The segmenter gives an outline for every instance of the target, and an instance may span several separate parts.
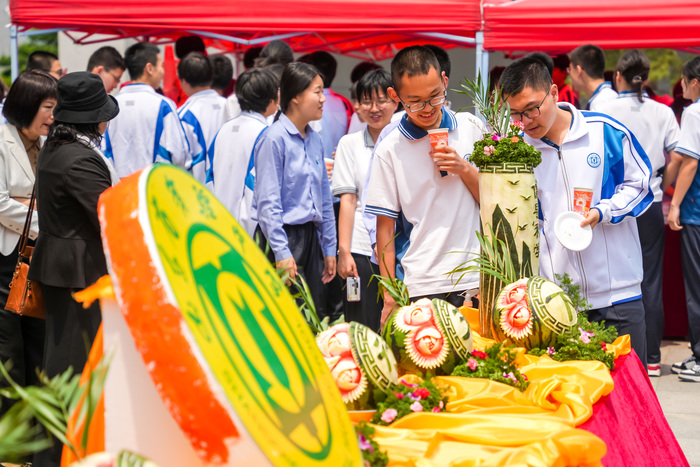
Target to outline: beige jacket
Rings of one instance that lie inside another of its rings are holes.
[[[10,255],[18,243],[25,223],[28,207],[12,198],[30,198],[35,180],[35,176],[32,170],[26,151],[16,128],[10,123],[0,126],[0,255]],[[30,238],[34,239],[38,234],[38,216],[35,212],[32,219]]]

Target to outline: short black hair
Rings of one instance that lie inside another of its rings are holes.
[[[213,73],[212,88],[224,90],[230,85],[233,76],[233,66],[231,60],[224,55],[221,54],[210,57]]]
[[[258,59],[261,53],[263,48],[260,46],[251,47],[246,50],[243,56],[243,62],[245,69],[249,69],[254,67],[256,59]]]
[[[40,108],[43,101],[47,99],[53,99],[57,100],[57,84],[58,80],[54,77],[42,71],[30,70],[19,75],[10,88],[7,95],[2,112],[7,121],[18,129],[28,128],[32,123]]]
[[[605,54],[602,48],[595,45],[590,44],[580,46],[573,50],[570,54],[571,63],[575,66],[580,66],[592,79],[604,79],[605,65]]]
[[[28,57],[26,71],[36,70],[43,71],[49,73],[51,70],[52,65],[54,61],[58,60],[58,57],[54,54],[50,52],[44,51],[36,51],[31,53]]]
[[[451,63],[449,55],[445,49],[436,45],[432,44],[425,44],[424,47],[432,51],[436,57],[440,65],[441,71],[445,72],[446,77],[449,78],[451,71]]]
[[[175,43],[175,54],[178,59],[183,59],[189,54],[193,52],[200,52],[206,55],[206,48],[203,40],[199,36],[192,35],[188,36],[183,36],[177,39]]]
[[[102,66],[107,71],[117,69],[126,70],[124,60],[119,52],[114,47],[108,46],[104,46],[95,51],[89,58],[86,71],[91,72],[95,67]]]
[[[548,54],[544,52],[537,52],[533,52],[525,56],[539,60],[546,66],[549,72],[550,76],[553,75],[554,63],[552,57]]]
[[[285,42],[281,40],[273,40],[264,46],[255,62],[255,66],[264,67],[276,63],[282,64],[284,66],[294,61],[293,52],[290,46]]]
[[[277,100],[278,96],[279,81],[273,72],[266,68],[253,68],[243,72],[238,78],[236,82],[235,91],[241,110],[262,113],[266,110],[271,100]]]
[[[361,102],[363,99],[367,99],[371,100],[373,92],[379,94],[380,91],[387,95],[387,89],[392,86],[391,75],[386,71],[382,69],[374,70],[367,73],[356,83],[356,92],[357,100]]]
[[[298,61],[312,65],[320,72],[324,83],[324,88],[330,88],[336,75],[337,67],[337,61],[331,54],[325,51],[317,51],[300,57]]]
[[[358,64],[352,69],[350,77],[351,83],[356,83],[367,73],[374,70],[382,69],[382,66],[374,62],[368,61],[363,61]]]
[[[126,50],[124,58],[125,64],[132,81],[141,78],[144,73],[147,64],[157,65],[158,56],[160,52],[159,48],[154,44],[147,42],[141,42],[131,46]]]
[[[193,87],[206,87],[211,86],[213,79],[213,70],[209,58],[200,52],[191,52],[179,61],[177,69],[178,77]]]
[[[407,47],[398,52],[392,61],[391,66],[391,73],[393,86],[398,93],[400,86],[401,80],[405,74],[411,77],[418,75],[424,75],[429,73],[432,66],[439,75],[441,71],[440,65],[434,53],[429,49],[423,46],[418,45]]]
[[[528,87],[537,90],[543,90],[547,91],[551,88],[552,82],[552,78],[545,64],[540,60],[534,57],[526,56],[510,64],[504,71],[500,78],[499,83],[502,88],[503,95],[507,97],[519,94],[524,88]]]

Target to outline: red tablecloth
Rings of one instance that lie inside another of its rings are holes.
[[[681,467],[689,465],[663,413],[655,392],[638,357],[633,350],[631,354],[617,358],[612,375],[615,386],[613,391],[593,406],[593,414],[589,420],[579,427],[595,434],[605,441],[608,450],[603,462],[606,467],[648,466],[653,467]]]

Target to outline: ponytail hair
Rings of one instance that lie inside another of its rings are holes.
[[[646,54],[636,49],[627,52],[621,56],[617,63],[616,69],[631,88],[637,95],[639,102],[644,102],[643,95],[643,88],[644,82],[649,78],[650,65],[650,61]]]
[[[282,75],[280,83],[280,100],[279,105],[280,109],[275,117],[275,121],[279,119],[281,113],[286,113],[290,103],[295,97],[303,93],[312,83],[317,76],[321,76],[320,72],[314,66],[299,62],[294,62],[285,66]]]

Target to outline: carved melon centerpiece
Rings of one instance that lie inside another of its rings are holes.
[[[431,300],[426,298],[398,309],[392,314],[384,331],[384,337],[394,354],[401,373],[415,373],[450,374],[453,368],[463,360],[469,359],[469,353],[472,349],[473,339],[469,324],[458,309],[446,301],[437,299]]]
[[[508,340],[519,346],[529,350],[535,348],[546,348],[554,344],[558,335],[568,331],[577,324],[577,312],[571,300],[558,285],[539,276],[528,278],[523,278],[503,288],[498,296],[493,308],[493,327],[496,338],[501,341]]]
[[[318,334],[316,338],[317,344],[326,362],[347,407],[352,410],[362,410],[373,406],[376,401],[383,399],[383,394],[390,390],[391,384],[398,384],[397,366],[394,356],[380,336],[367,327],[359,323],[353,322],[338,324]]]

